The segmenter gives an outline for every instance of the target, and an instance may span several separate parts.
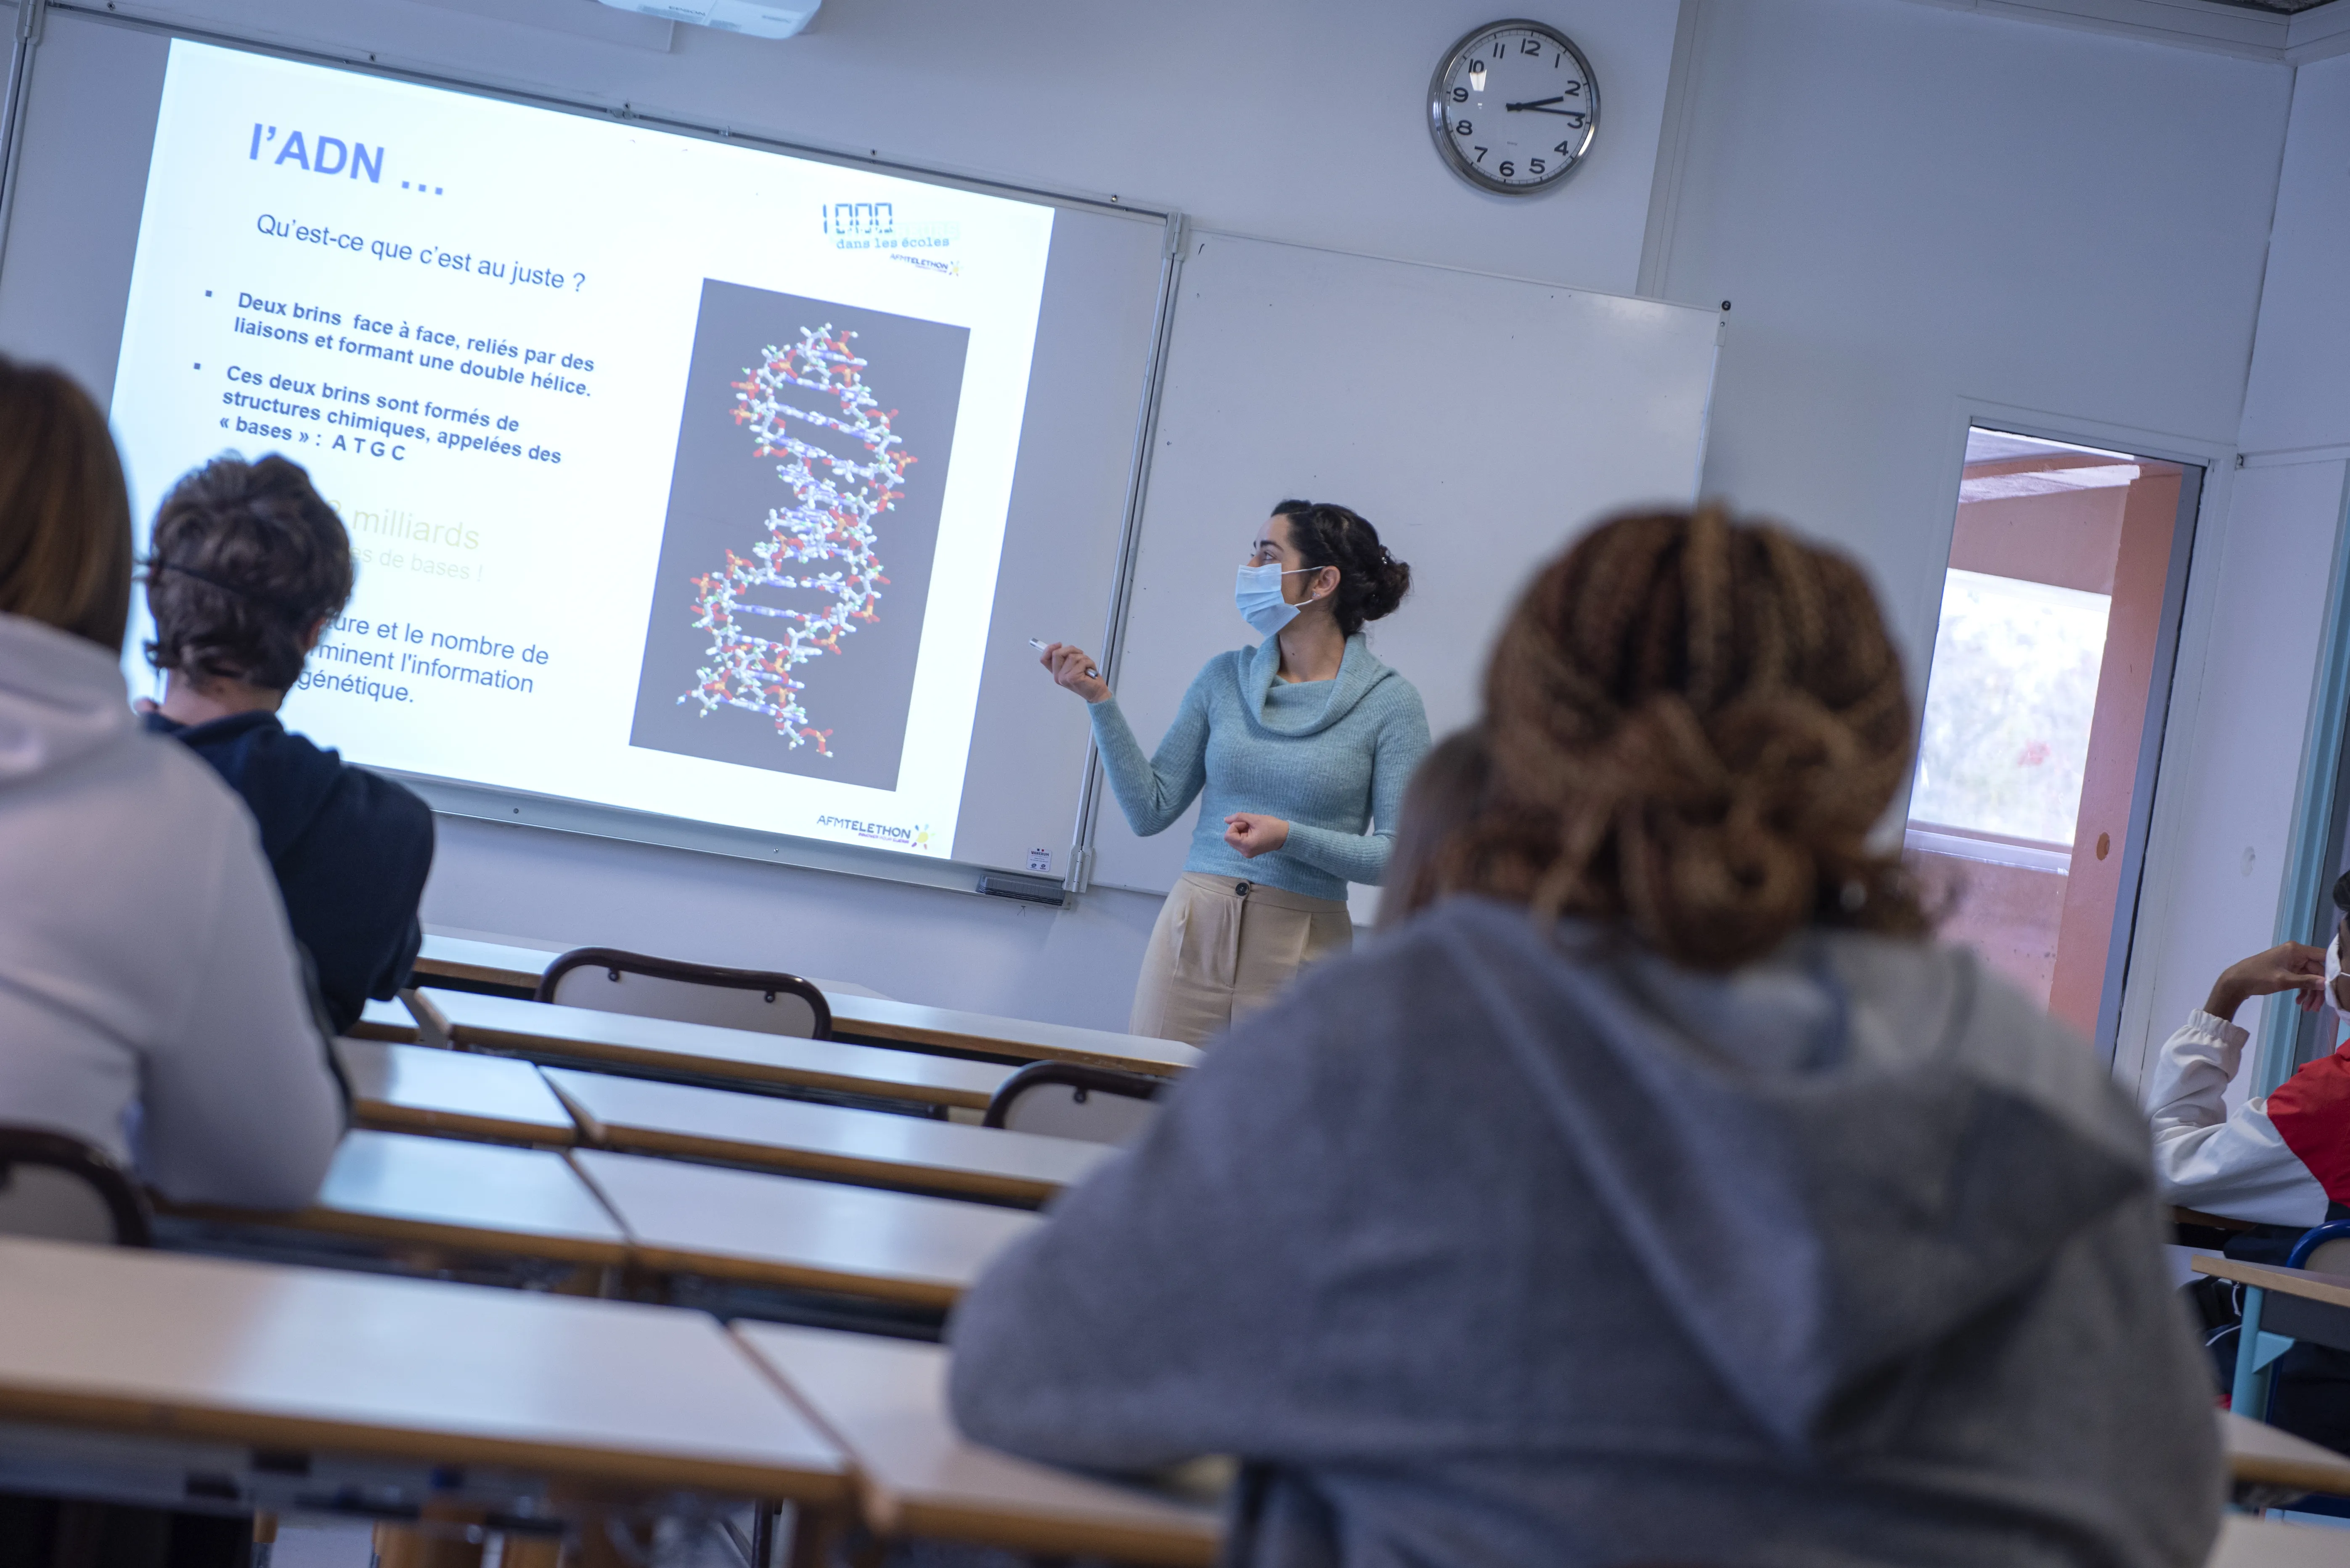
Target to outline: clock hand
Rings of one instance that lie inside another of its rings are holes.
[[[1512,111],[1536,109],[1545,105],[1555,104],[1563,102],[1565,95],[1563,94],[1542,99],[1505,104],[1505,110]]]
[[[1579,120],[1586,117],[1586,111],[1582,109],[1566,109],[1524,106],[1531,112],[1570,117]]]

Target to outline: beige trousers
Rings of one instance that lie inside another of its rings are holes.
[[[1316,898],[1234,878],[1185,872],[1163,903],[1146,950],[1129,1023],[1129,1033],[1201,1044],[1238,1019],[1271,1002],[1305,962],[1351,947],[1352,927],[1346,901]]]

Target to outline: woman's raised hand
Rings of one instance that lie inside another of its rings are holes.
[[[1039,661],[1051,674],[1056,684],[1074,692],[1090,704],[1106,701],[1111,694],[1109,687],[1095,671],[1097,668],[1088,654],[1077,646],[1055,642],[1045,646]]]

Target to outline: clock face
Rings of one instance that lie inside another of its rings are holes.
[[[1483,190],[1524,195],[1554,186],[1580,164],[1593,140],[1598,111],[1596,85],[1588,63],[1569,38],[1546,26],[1523,20],[1494,23],[1464,36],[1443,58],[1431,83],[1429,108],[1430,129],[1438,146],[1456,172]]]

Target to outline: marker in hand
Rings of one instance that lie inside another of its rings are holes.
[[[1037,638],[1032,637],[1027,639],[1029,646],[1041,651],[1046,650],[1051,645]],[[1101,679],[1098,670],[1089,665],[1085,673],[1088,679],[1097,680]]]

